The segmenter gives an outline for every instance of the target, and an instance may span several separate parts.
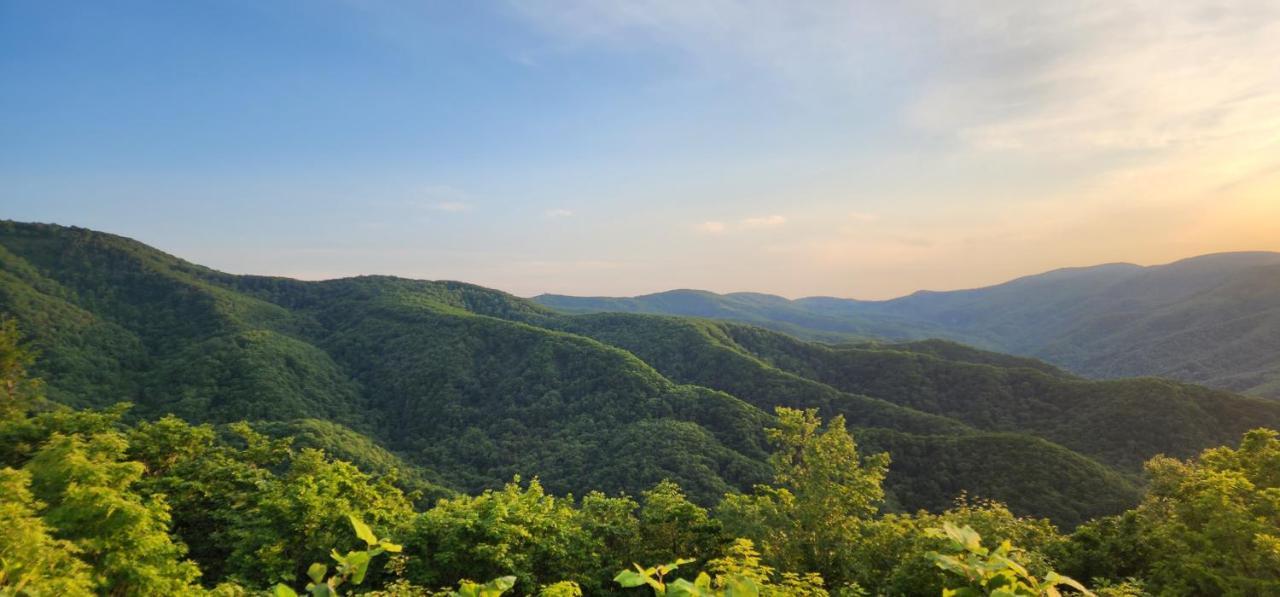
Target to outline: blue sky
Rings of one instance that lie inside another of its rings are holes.
[[[783,2],[698,0],[447,2],[392,0],[98,2],[0,1],[0,217],[78,225],[131,236],[193,261],[232,272],[322,278],[369,273],[468,280],[518,293],[631,294],[680,287],[868,297],[981,285],[1056,267],[1114,261],[1161,262],[1206,252],[1280,247],[1280,7],[1268,0],[988,2]]]

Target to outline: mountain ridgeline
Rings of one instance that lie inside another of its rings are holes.
[[[1208,255],[1150,268],[1125,263],[1057,270],[986,288],[945,292],[921,292],[885,302],[819,297],[792,300],[758,293],[717,294],[690,289],[629,298],[577,297],[544,294],[532,300],[567,313],[624,312],[687,316],[738,321],[785,332],[807,339],[837,343],[877,340],[902,341],[943,338],[991,350],[1037,358],[1092,378],[1159,376],[1269,398],[1280,398],[1280,253],[1248,252]]]
[[[171,413],[193,422],[227,423],[246,419],[267,434],[292,436],[376,472],[396,471],[399,479],[430,496],[498,487],[516,475],[537,476],[551,493],[638,492],[670,478],[702,504],[769,479],[765,434],[776,406],[818,409],[823,417],[843,415],[867,454],[885,450],[893,456],[885,486],[892,509],[944,509],[960,493],[1005,501],[1016,512],[1047,517],[1068,526],[1136,504],[1142,462],[1158,453],[1187,458],[1206,448],[1234,442],[1249,428],[1280,427],[1280,403],[1156,378],[1091,382],[1035,360],[998,354],[943,341],[830,345],[734,322],[632,313],[571,314],[476,285],[370,276],[317,282],[222,273],[178,259],[126,238],[79,228],[0,222],[0,310],[11,315],[41,355],[34,372],[46,379],[49,398],[74,407],[102,407],[126,400],[136,405],[129,416],[152,419]],[[833,306],[824,315],[735,319],[824,334],[815,322],[847,322],[834,335],[878,335],[901,322],[926,322],[924,302],[899,309],[900,319],[846,316]],[[786,314],[801,311],[768,298],[750,299]],[[920,323],[913,334],[930,335],[933,324]]]

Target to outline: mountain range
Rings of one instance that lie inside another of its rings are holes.
[[[628,298],[582,297],[543,295],[533,298],[538,303],[569,313],[616,312],[661,314],[730,320],[762,326],[808,339],[837,344],[876,341],[896,342],[934,338],[948,339],[985,349],[1044,360],[1080,375],[1100,379],[1146,376],[1164,377],[1269,398],[1280,398],[1280,252],[1244,252],[1207,255],[1158,266],[1115,264],[1057,270],[985,288],[943,292],[924,291],[884,302],[822,297],[791,299],[759,293],[718,294],[693,290],[679,290]]]
[[[971,295],[916,295],[895,306],[817,299],[791,302],[771,297],[685,293],[712,304],[729,303],[751,315],[729,318],[822,337],[823,343],[739,322],[635,313],[565,313],[536,302],[470,284],[369,276],[315,282],[217,272],[120,236],[73,227],[0,221],[0,311],[14,318],[41,356],[36,367],[52,400],[85,409],[132,401],[131,417],[152,418],[171,413],[192,421],[220,424],[247,419],[261,430],[325,449],[370,470],[393,471],[429,496],[495,487],[517,475],[538,476],[551,492],[581,494],[589,490],[636,492],[670,478],[703,504],[769,478],[765,435],[776,406],[816,408],[823,417],[843,416],[865,452],[889,451],[893,459],[886,484],[891,509],[942,509],[961,493],[1002,500],[1018,513],[1047,516],[1067,526],[1134,505],[1139,493],[1141,462],[1157,453],[1188,457],[1207,447],[1234,442],[1250,427],[1280,427],[1280,402],[1161,379],[1088,380],[1042,361],[983,350],[944,340],[831,343],[897,328],[922,337],[949,326],[983,336],[982,318],[998,312]],[[1030,292],[1093,294],[1086,289],[1115,288],[1115,301],[1137,312],[1118,291],[1147,277],[1130,266],[1116,266],[1016,282],[991,297]],[[1216,258],[1234,264],[1234,274],[1204,274],[1234,288],[1249,270],[1267,271],[1267,255]],[[1052,310],[1041,306],[1003,314],[991,338]],[[1203,296],[1184,275],[1165,282],[1170,295]],[[1087,301],[1058,298],[1060,311]],[[826,321],[848,323],[848,328],[820,329]],[[1240,287],[1233,296],[1262,296]],[[1175,315],[1141,317],[1149,324]]]

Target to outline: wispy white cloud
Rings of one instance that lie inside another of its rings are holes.
[[[749,217],[741,220],[740,225],[741,229],[764,229],[781,227],[787,223],[787,218],[777,214],[765,216]]]
[[[708,221],[697,224],[694,228],[699,232],[712,235],[721,235],[736,232],[756,231],[780,228],[788,223],[788,218],[781,215],[774,214],[770,215],[748,217],[730,222],[720,220]]]
[[[1079,172],[1082,177],[1129,167],[1136,158],[1144,168],[1156,163],[1232,162],[1240,153],[1275,151],[1280,129],[1280,69],[1271,57],[1280,56],[1280,3],[1273,0],[1071,0],[1048,2],[989,0],[978,5],[940,0],[918,0],[900,3],[816,0],[801,3],[763,0],[641,0],[619,3],[584,0],[511,0],[517,13],[575,47],[605,44],[656,44],[681,52],[685,63],[712,63],[704,72],[730,72],[773,79],[756,87],[777,93],[842,99],[892,93],[902,138],[915,131],[952,141],[959,152],[1020,152],[1046,161],[1094,164],[1094,172]],[[1126,160],[1114,159],[1117,152],[1141,153]]]
[[[544,214],[547,218],[558,219],[568,218],[574,216],[575,212],[569,209],[557,208],[550,209],[544,212]]]
[[[474,202],[471,196],[463,190],[448,186],[427,186],[415,192],[413,198],[408,201],[409,204],[422,209],[447,213],[457,213],[471,211]]]
[[[931,129],[948,132],[974,148],[1052,153],[1125,150],[1164,151],[1272,137],[1280,130],[1280,68],[1262,56],[1280,56],[1280,4],[1270,0],[1189,0],[1173,3],[1150,0],[1079,0],[1072,2],[1016,2],[976,20],[969,11],[937,10],[934,17],[945,23],[969,23],[947,42],[946,68],[934,74],[911,107],[911,123]]]
[[[700,232],[708,234],[717,235],[722,234],[727,231],[728,227],[724,222],[716,221],[706,221],[695,226],[695,229]]]

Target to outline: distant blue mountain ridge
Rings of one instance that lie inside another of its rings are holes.
[[[1153,267],[1122,263],[1054,270],[989,287],[954,291],[922,291],[893,300],[871,301],[829,297],[811,297],[792,300],[772,295],[746,292],[719,294],[697,290],[678,290],[627,298],[541,295],[532,300],[558,310],[578,313],[611,311],[700,317],[746,322],[812,340],[834,343],[947,339],[1005,353],[1042,359],[1076,373],[1095,378],[1159,376],[1270,398],[1280,398],[1280,252],[1236,252],[1205,255]]]

